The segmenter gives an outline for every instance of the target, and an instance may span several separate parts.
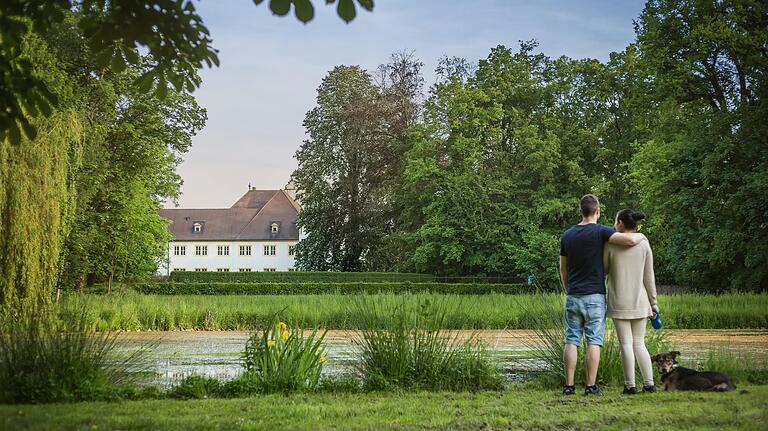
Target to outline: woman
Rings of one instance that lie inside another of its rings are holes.
[[[652,251],[647,240],[633,247],[628,247],[606,244],[603,255],[607,292],[607,316],[613,319],[620,346],[620,353],[625,382],[624,394],[638,394],[635,384],[635,360],[641,371],[644,383],[643,392],[655,392],[652,364],[644,339],[647,318],[652,317],[658,313]],[[615,227],[618,232],[636,232],[637,222],[645,218],[645,214],[629,209],[623,209],[616,214]]]

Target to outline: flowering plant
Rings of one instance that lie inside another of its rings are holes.
[[[327,331],[319,333],[318,329],[313,329],[306,337],[304,330],[297,326],[289,326],[284,322],[277,322],[273,319],[264,329],[252,335],[249,339],[242,357],[245,370],[244,377],[255,379],[264,392],[287,391],[302,389],[314,389],[318,384],[323,365],[327,360],[325,354],[325,348],[322,343]]]

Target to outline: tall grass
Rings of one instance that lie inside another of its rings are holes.
[[[558,306],[547,298],[546,294],[539,294],[537,300],[526,300],[525,305],[531,312],[531,325],[535,330],[535,335],[532,339],[525,337],[522,341],[531,352],[534,358],[540,362],[544,371],[537,374],[537,382],[546,387],[558,387],[564,385],[565,377],[563,356],[565,325],[562,305]],[[604,343],[602,348],[598,376],[598,384],[610,386],[621,386],[624,382],[623,370],[620,357],[620,347],[612,325],[612,321],[608,319]],[[646,346],[650,352],[668,351],[671,347],[669,340],[664,331],[652,331],[646,334]],[[585,381],[585,345],[578,348],[578,359],[574,381],[578,384]],[[639,370],[636,370],[636,380],[641,377]]]
[[[135,392],[135,384],[138,378],[137,372],[146,370],[145,348],[123,355],[118,355],[115,351],[118,334],[93,331],[84,313],[77,313],[62,321],[44,313],[18,316],[11,320],[4,317],[0,323],[0,403],[20,403],[65,402],[111,398],[121,391]]]
[[[246,330],[253,329],[279,311],[277,318],[308,328],[322,325],[330,329],[357,329],[362,322],[349,306],[358,295],[299,295],[207,296],[185,295],[169,296],[145,295],[130,292],[110,295],[67,294],[63,298],[62,311],[87,309],[86,319],[101,331],[128,330],[176,330],[181,329]],[[415,305],[426,300],[444,302],[449,309],[443,320],[444,329],[529,329],[550,324],[548,319],[541,320],[537,317],[543,312],[557,321],[561,319],[564,296],[560,294],[545,294],[507,295],[501,294],[473,295],[405,294],[401,295],[382,294],[363,296],[383,306],[392,306],[402,301]],[[659,297],[666,328],[768,328],[768,294],[739,294],[713,295],[684,294]],[[550,306],[542,311],[539,304],[543,301]]]
[[[360,335],[354,340],[360,350],[358,368],[363,377],[365,389],[379,390],[393,388],[440,390],[468,390],[501,389],[503,381],[500,373],[486,349],[475,337],[463,342],[459,341],[454,334],[444,330],[446,317],[451,310],[444,302],[427,299],[417,303],[402,299],[397,303],[378,302],[367,297],[355,297],[353,306],[354,312],[360,319]]]

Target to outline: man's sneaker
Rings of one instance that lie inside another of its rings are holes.
[[[566,395],[574,395],[575,393],[575,386],[573,385],[565,385],[563,390],[563,394]]]
[[[587,386],[585,389],[585,395],[593,395],[602,396],[603,394],[602,390],[596,385],[591,385],[593,386]]]
[[[652,386],[643,386],[643,392],[651,393],[655,393],[657,390],[657,389],[655,385],[650,385]]]
[[[623,394],[628,395],[633,395],[638,394],[638,390],[635,386],[629,387],[625,385],[624,387]]]

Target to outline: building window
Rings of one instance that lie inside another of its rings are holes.
[[[186,255],[186,246],[183,246],[178,245],[174,246],[174,255],[178,256],[182,256]]]
[[[274,245],[265,245],[264,248],[264,255],[267,256],[272,256],[276,255],[276,246]]]
[[[295,245],[289,245],[288,248],[288,255],[290,256],[294,256],[295,254]]]
[[[173,271],[186,271],[186,268],[174,268]]]
[[[193,232],[195,233],[197,233],[201,232],[202,228],[202,224],[200,223],[194,223],[193,226]]]
[[[219,256],[228,256],[229,254],[229,246],[218,246],[217,251]]]
[[[239,247],[239,254],[242,256],[250,256],[251,254],[251,247],[250,245],[246,246],[242,245],[240,246]]]
[[[195,272],[206,272],[209,270],[206,268],[195,268]]]
[[[294,272],[297,270],[293,267],[289,267],[288,270],[288,272]]]
[[[200,246],[200,245],[196,246],[195,247],[195,255],[198,256],[207,256],[208,247],[204,245]]]
[[[266,272],[276,272],[276,268],[264,268],[263,271]]]
[[[250,268],[239,268],[239,272],[252,272],[252,269]]]
[[[278,233],[279,229],[279,227],[278,223],[273,222],[271,225],[271,232],[274,233]]]
[[[229,272],[229,268],[217,268],[217,272]]]

